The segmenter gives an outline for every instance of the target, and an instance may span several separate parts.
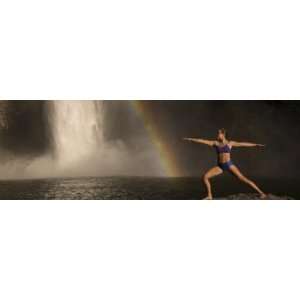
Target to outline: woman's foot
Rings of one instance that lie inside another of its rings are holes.
[[[208,196],[202,199],[203,200],[213,200],[213,198],[210,194],[210,196]]]
[[[268,196],[264,193],[261,193],[260,195],[260,199],[266,199],[267,197]]]

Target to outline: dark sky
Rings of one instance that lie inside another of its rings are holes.
[[[214,139],[218,128],[225,127],[229,134],[229,139],[267,144],[266,149],[248,148],[233,149],[233,161],[246,173],[261,176],[275,177],[283,176],[292,178],[300,175],[300,170],[298,169],[300,145],[298,140],[300,129],[300,102],[296,101],[146,101],[147,108],[155,120],[155,124],[164,138],[164,142],[172,148],[178,164],[183,171],[183,175],[201,175],[206,169],[215,165],[216,159],[214,151],[207,146],[183,142],[182,137],[198,137],[210,139]],[[40,155],[51,151],[50,129],[47,122],[47,101],[0,101],[1,129],[0,135],[2,153],[13,153],[17,155]],[[130,148],[134,148],[137,140],[146,133],[140,121],[134,114],[128,101],[105,101],[105,137],[109,140],[122,139]],[[6,159],[4,154],[1,159]]]

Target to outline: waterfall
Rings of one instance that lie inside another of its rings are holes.
[[[52,136],[55,161],[59,168],[63,168],[63,169],[75,167],[92,157],[104,146],[103,131],[103,101],[68,101],[52,101],[50,109],[49,119],[52,130]]]
[[[47,140],[47,150],[41,154],[28,152],[19,155],[12,153],[4,147],[0,152],[2,161],[0,173],[0,178],[38,178],[79,176],[144,176],[165,175],[158,152],[148,135],[144,125],[134,112],[129,109],[125,111],[128,120],[142,128],[142,133],[136,134],[130,141],[126,140],[130,135],[124,137],[105,139],[104,134],[104,123],[109,120],[105,114],[112,113],[110,104],[103,101],[46,101],[44,108],[46,112],[43,116],[45,123],[45,133],[35,138]],[[8,133],[13,132],[6,128],[9,123],[6,119],[9,111],[4,101],[0,107],[0,129]],[[111,130],[108,135],[119,128],[112,129],[107,122],[106,130]],[[33,108],[35,104],[31,103],[32,112],[28,111],[33,117],[36,112]],[[17,122],[17,114],[10,118]],[[40,126],[38,121],[31,126]],[[118,119],[118,115],[114,115],[113,120]],[[12,105],[12,111],[17,108]],[[25,116],[26,111],[23,106]]]

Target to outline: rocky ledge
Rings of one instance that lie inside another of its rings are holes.
[[[229,196],[214,198],[217,200],[260,200],[260,198],[259,194],[248,193],[238,193],[240,194],[229,195]],[[282,196],[270,194],[267,194],[267,198],[266,196],[265,200],[295,200],[294,198],[287,196]]]

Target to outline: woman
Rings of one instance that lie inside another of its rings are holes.
[[[207,190],[207,199],[212,199],[213,197],[211,188],[210,179],[221,174],[225,171],[231,172],[234,175],[241,181],[245,183],[251,187],[259,193],[261,198],[265,198],[266,196],[264,192],[252,181],[245,177],[233,163],[231,160],[231,154],[232,147],[264,147],[264,145],[260,144],[249,143],[241,142],[228,141],[226,137],[226,129],[220,129],[217,136],[217,140],[214,141],[195,138],[184,138],[184,140],[204,144],[215,148],[218,156],[218,166],[211,169],[203,176],[203,180]]]

